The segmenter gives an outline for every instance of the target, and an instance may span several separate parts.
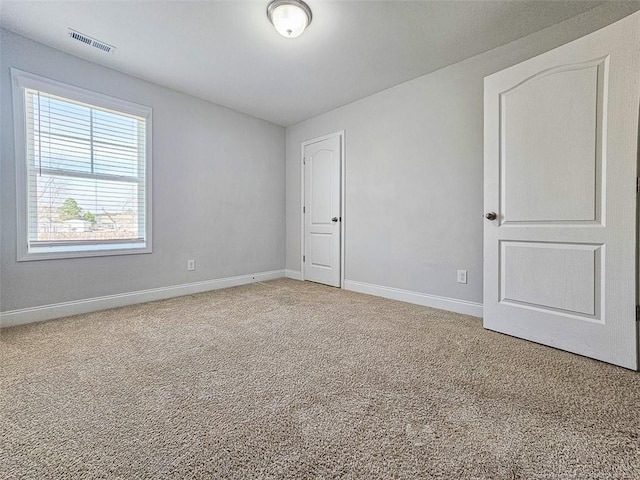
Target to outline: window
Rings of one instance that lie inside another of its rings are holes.
[[[49,80],[12,68],[16,136],[18,229],[18,260],[29,260],[151,252],[151,155],[151,109]]]

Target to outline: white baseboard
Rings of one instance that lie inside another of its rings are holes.
[[[113,295],[28,308],[9,311],[0,313],[0,327],[7,327],[24,324],[43,321],[66,316],[79,314],[169,298],[236,286],[285,277],[285,269],[265,272],[196,282]]]
[[[296,280],[302,280],[302,272],[298,270],[294,270],[286,269],[285,272],[285,277],[288,278]]]
[[[53,319],[68,316],[169,298],[285,277],[302,281],[302,272],[287,269],[202,281],[119,294],[8,311],[0,313],[0,327],[7,327]],[[444,297],[442,297],[350,280],[344,280],[344,289],[460,313],[482,318],[483,304]]]
[[[479,303],[455,299],[388,287],[350,280],[344,280],[344,289],[357,292],[406,302],[430,307],[469,315],[477,317],[482,317],[483,313],[483,305]]]

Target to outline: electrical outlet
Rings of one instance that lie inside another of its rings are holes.
[[[467,284],[467,275],[468,271],[466,270],[457,270],[457,282],[463,284]]]
[[[195,271],[196,267],[195,266],[195,260],[193,259],[189,259],[187,263],[187,270],[190,271]]]

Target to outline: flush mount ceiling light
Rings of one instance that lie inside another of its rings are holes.
[[[306,27],[311,23],[312,17],[312,13],[310,8],[306,3],[301,0],[273,0],[268,4],[267,11],[267,15],[270,21],[281,35],[288,38],[295,38],[302,34]]]

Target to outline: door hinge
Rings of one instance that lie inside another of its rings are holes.
[[[640,195],[640,177],[637,177],[637,193],[639,193]]]
[[[637,305],[636,308],[636,321],[639,322],[640,322],[640,305]]]
[[[306,261],[306,257],[307,256],[303,255],[303,263],[307,262]]]
[[[303,165],[306,165],[306,158],[303,158]]]
[[[306,212],[306,208],[307,207],[303,206],[303,214],[307,213]]]

